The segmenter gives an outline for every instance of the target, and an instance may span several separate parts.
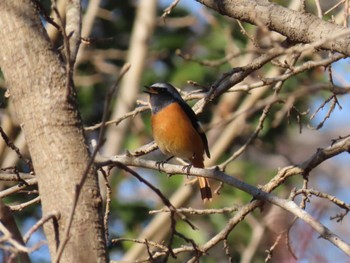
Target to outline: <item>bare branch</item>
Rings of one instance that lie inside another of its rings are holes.
[[[26,244],[29,240],[32,234],[38,230],[41,227],[48,221],[52,219],[53,220],[59,220],[60,216],[59,212],[55,211],[50,213],[49,213],[42,218],[38,221],[36,223],[33,227],[30,228],[24,236],[23,239]]]
[[[242,207],[239,205],[231,207],[216,209],[204,209],[184,208],[177,208],[177,211],[185,214],[194,215],[201,215],[218,214],[222,214],[231,213],[239,210]],[[157,210],[153,210],[149,211],[149,214],[154,214],[164,212],[169,212],[171,211],[167,208],[162,208],[164,209]]]
[[[164,10],[164,11],[161,17],[164,19],[164,22],[167,15],[168,16],[177,5],[178,4],[180,0],[175,0],[165,9]]]
[[[295,175],[302,174],[306,175],[319,164],[328,159],[342,152],[350,150],[350,138],[346,138],[326,148],[319,150],[305,162],[298,166],[286,167],[280,170],[276,176],[267,184],[261,190],[253,186],[247,184],[231,176],[225,174],[216,169],[210,170],[191,168],[190,175],[202,176],[215,179],[226,183],[250,194],[257,199],[267,201],[284,209],[290,212],[308,224],[321,235],[320,236],[334,244],[346,253],[350,255],[350,246],[340,238],[306,212],[298,207],[294,202],[282,199],[269,193],[289,177]],[[260,201],[254,201],[248,205],[244,206],[230,221],[222,232],[218,233],[215,238],[204,246],[199,249],[205,251],[218,242],[225,239],[225,237],[238,222],[237,219],[243,217],[262,204]],[[101,165],[108,165],[115,162],[123,164],[154,169],[158,169],[155,161],[148,161],[133,157],[125,156],[116,156],[111,160],[98,164]],[[179,174],[183,173],[183,166],[164,164],[160,169],[169,174]]]
[[[271,2],[263,0],[243,0],[235,1],[233,5],[231,0],[224,0],[219,3],[213,0],[196,0],[209,8],[210,8],[224,15],[257,25],[264,25],[272,31],[275,31],[285,36],[293,42],[304,43],[312,43],[322,41],[321,48],[350,55],[350,50],[348,46],[350,30],[332,23],[323,20],[309,13],[304,13],[292,10]],[[329,38],[335,39],[333,35],[343,34],[342,38],[337,38],[337,41],[328,41]],[[327,41],[323,42],[325,38]]]
[[[35,178],[27,180],[26,179],[26,184],[19,184],[12,187],[6,189],[0,192],[0,198],[3,198],[10,195],[18,192],[27,187],[32,185],[36,185],[37,183],[37,179]]]
[[[9,206],[12,212],[13,211],[21,211],[25,208],[33,204],[40,203],[40,196],[38,196],[33,199],[29,201],[22,203],[18,205],[11,205]]]
[[[0,238],[0,244],[8,242],[15,248],[12,255],[18,254],[20,262],[30,263],[29,253],[30,251],[25,247],[25,243],[23,240],[22,236],[11,211],[8,206],[5,205],[1,199],[0,202],[0,229],[3,234]],[[12,249],[7,247],[6,249]]]

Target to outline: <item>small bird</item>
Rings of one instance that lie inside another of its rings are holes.
[[[152,130],[154,139],[160,150],[164,154],[170,156],[175,156],[188,161],[195,167],[200,168],[204,168],[204,152],[210,158],[207,138],[197,119],[196,115],[191,108],[182,98],[179,92],[169,83],[156,83],[150,86],[145,86],[146,90],[145,93],[149,93],[152,116]],[[212,194],[208,179],[204,177],[198,177],[199,185],[202,199],[204,202],[212,199]]]

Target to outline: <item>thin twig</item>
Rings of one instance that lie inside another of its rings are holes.
[[[196,215],[201,215],[220,214],[225,214],[234,212],[239,210],[241,207],[240,205],[236,205],[236,206],[224,208],[216,209],[204,209],[184,208],[177,208],[177,211],[185,214]],[[165,212],[169,212],[171,211],[167,208],[163,208],[163,209],[149,211],[149,214],[153,214]]]
[[[165,9],[164,10],[164,11],[161,17],[165,22],[166,15],[167,17],[177,5],[178,4],[180,0],[175,0]]]
[[[29,240],[32,234],[35,232],[42,226],[47,222],[52,219],[53,220],[59,220],[60,216],[60,213],[56,211],[54,211],[49,213],[43,217],[32,226],[23,237],[24,242],[27,243]]]
[[[324,15],[327,15],[328,14],[338,7],[343,4],[346,0],[341,0],[343,1],[340,1],[334,5],[334,6],[330,8],[326,11],[325,10]]]
[[[3,198],[15,193],[16,193],[24,189],[28,186],[36,185],[37,184],[37,180],[38,179],[34,178],[26,181],[26,184],[20,183],[12,187],[6,189],[0,192],[0,198]]]
[[[135,117],[136,115],[149,109],[149,106],[141,106],[130,112],[125,114],[125,115],[119,118],[114,120],[106,121],[104,125],[107,126],[113,124],[117,125],[124,120],[130,117]],[[101,127],[102,125],[102,123],[98,123],[98,124],[92,126],[86,127],[83,129],[87,131],[95,130]]]
[[[33,204],[39,203],[41,199],[40,196],[38,196],[33,199],[29,201],[22,203],[18,205],[9,205],[9,207],[11,210],[12,211],[21,211],[25,208]]]
[[[111,187],[109,184],[108,177],[110,170],[109,170],[107,175],[107,172],[103,169],[99,169],[103,176],[106,188],[107,189],[106,194],[106,203],[104,219],[105,241],[106,240],[108,240],[109,233],[108,228],[108,221],[110,213],[111,197],[112,192]]]
[[[265,262],[267,262],[271,260],[272,258],[272,253],[273,251],[279,243],[283,235],[283,233],[282,233],[278,235],[274,243],[269,249],[265,251],[267,254],[266,259],[265,257]]]
[[[6,134],[0,125],[0,134],[3,139],[8,147],[15,151],[19,159],[23,160],[27,165],[30,170],[30,171],[34,171],[34,169],[32,163],[29,159],[24,158],[24,157],[21,153],[18,147],[17,148],[14,144]]]

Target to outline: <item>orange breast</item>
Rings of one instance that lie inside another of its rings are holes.
[[[201,137],[193,126],[189,118],[178,103],[172,103],[152,116],[152,126],[153,136],[160,150],[167,155],[173,155],[180,158],[189,160],[196,159],[197,162],[203,162],[204,146]]]

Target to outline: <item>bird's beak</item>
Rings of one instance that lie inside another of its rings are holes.
[[[148,86],[144,86],[146,90],[144,90],[144,92],[151,95],[152,94],[158,94],[158,92],[155,88]]]

